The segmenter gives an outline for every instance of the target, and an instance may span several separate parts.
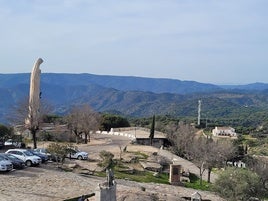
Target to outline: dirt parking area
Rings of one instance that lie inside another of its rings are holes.
[[[46,164],[42,164],[38,167],[28,167],[22,170],[17,170],[6,173],[0,173],[0,201],[54,201],[59,201],[92,193],[94,193],[99,183],[105,182],[106,178],[97,177],[92,175],[83,176],[80,174],[73,172],[67,172],[59,169],[55,163],[50,162]],[[124,180],[116,180],[117,184],[117,201],[149,201],[153,200],[172,201],[180,201],[183,196],[189,196],[197,190],[168,185],[149,183],[140,183]],[[66,163],[71,165],[76,164],[90,170],[96,170],[99,157],[98,153],[102,150],[111,151],[117,158],[120,152],[120,147],[127,146],[130,151],[144,150],[146,152],[151,153],[156,151],[156,149],[151,147],[139,147],[129,145],[130,140],[126,138],[100,135],[101,136],[94,136],[89,144],[82,144],[78,146],[78,148],[89,153],[89,161],[69,160],[67,159]],[[203,198],[215,201],[224,201],[224,200],[209,192],[200,192]],[[39,144],[40,147],[44,147],[48,144]],[[91,201],[95,200],[95,196],[89,199]]]

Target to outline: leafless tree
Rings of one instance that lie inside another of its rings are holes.
[[[217,139],[219,140],[214,140],[212,141],[210,146],[211,148],[209,156],[207,161],[208,175],[208,182],[210,182],[210,177],[212,169],[213,168],[217,168],[226,167],[227,160],[233,157],[235,153],[235,148],[233,144],[230,140],[226,139]]]
[[[14,127],[15,127],[21,131],[19,132],[23,132],[26,128],[27,129],[25,125],[25,120],[28,114],[29,103],[28,102],[28,97],[25,97],[17,102],[17,104],[12,107],[9,115],[8,118],[9,123]],[[38,123],[39,126],[34,133],[33,137],[34,147],[36,148],[37,139],[36,138],[36,131],[38,131],[42,125],[44,116],[45,115],[50,114],[53,109],[52,105],[46,100],[42,99],[40,104],[39,119],[38,118],[39,125]]]
[[[198,131],[192,126],[183,122],[178,122],[180,123],[173,123],[168,125],[165,132],[168,133],[168,137],[169,139],[173,144],[172,148],[175,153],[182,157],[189,159],[189,154],[188,154],[192,146],[192,144],[196,135],[196,131]]]
[[[66,118],[67,123],[69,128],[74,135],[75,133],[76,139],[76,143],[79,143],[79,140],[82,139],[82,133],[85,136],[84,141],[86,143],[91,140],[90,139],[90,132],[95,131],[99,128],[100,119],[100,115],[96,112],[88,105],[84,104],[85,105],[74,106],[71,110],[69,114]]]
[[[174,152],[178,154],[178,155],[194,162],[199,169],[200,182],[202,186],[202,178],[204,173],[207,168],[208,171],[208,182],[210,182],[210,179],[212,168],[216,167],[220,167],[224,166],[227,160],[234,151],[232,143],[228,141],[222,141],[220,140],[216,141],[202,135],[198,135],[197,132],[202,134],[201,130],[200,132],[192,126],[183,122],[175,123],[170,124],[166,127],[166,131],[168,135],[169,140],[173,143],[172,147]]]
[[[195,139],[193,143],[189,152],[189,154],[200,171],[199,175],[200,177],[200,183],[202,186],[202,180],[203,174],[206,169],[208,170],[208,180],[206,181],[210,182],[210,179],[212,168],[225,166],[226,162],[231,156],[234,152],[234,148],[232,143],[231,142],[227,140],[223,141],[224,140],[218,140],[216,141],[210,138],[202,136],[198,137],[200,138]]]
[[[90,143],[90,132],[95,132],[99,128],[101,116],[96,112],[88,105],[83,105],[81,109],[82,109],[81,118],[81,127],[83,132],[85,136],[84,141],[86,145],[89,140]]]

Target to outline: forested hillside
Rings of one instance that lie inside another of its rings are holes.
[[[53,107],[56,114],[63,114],[67,112],[72,105],[87,103],[91,105],[95,110],[102,112],[107,111],[133,117],[148,117],[154,114],[159,115],[169,115],[179,117],[197,117],[197,106],[198,100],[202,100],[202,118],[212,120],[217,120],[227,118],[233,121],[237,121],[241,119],[257,124],[268,118],[268,91],[265,84],[250,86],[250,88],[239,86],[232,86],[231,89],[214,85],[188,81],[183,81],[175,80],[131,77],[105,76],[86,74],[42,74],[41,86],[42,96],[42,100],[50,103]],[[28,96],[29,90],[29,74],[0,74],[0,122],[7,122],[6,118],[14,105]]]

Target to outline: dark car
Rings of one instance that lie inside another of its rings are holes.
[[[23,169],[25,166],[25,162],[22,160],[18,158],[11,154],[5,153],[0,153],[0,156],[4,157],[5,159],[10,161],[13,165],[13,168],[16,169]]]
[[[45,154],[43,154],[34,150],[30,149],[27,149],[27,151],[28,151],[34,155],[39,156],[41,159],[43,164],[44,163],[48,161],[48,156]]]
[[[48,159],[48,160],[52,160],[53,157],[52,154],[50,154],[46,148],[37,148],[33,150],[38,153],[40,153],[46,155],[47,155]]]

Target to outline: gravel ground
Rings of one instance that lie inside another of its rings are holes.
[[[43,164],[39,167],[29,167],[22,170],[17,170],[6,173],[0,173],[0,201],[13,201],[17,200],[24,201],[58,201],[83,195],[93,193],[95,193],[95,190],[99,183],[103,183],[106,179],[93,176],[88,176],[86,177],[76,173],[63,171],[57,168],[55,163],[46,163],[48,164]],[[151,201],[155,200],[168,201],[177,201],[184,200],[180,197],[188,197],[197,191],[192,189],[168,185],[149,183],[140,183],[124,180],[116,180],[117,184],[117,201]],[[94,161],[99,159],[98,152],[104,149],[112,152],[117,156],[120,150],[118,145],[123,146],[129,143],[130,140],[125,140],[118,137],[113,138],[112,136],[94,136],[89,144],[90,145],[82,145],[79,147],[81,150],[89,152],[90,162],[86,161],[71,160],[66,162],[72,164],[76,163],[87,169],[94,170],[98,167]],[[225,201],[210,192],[199,191],[203,199],[209,199],[213,201]],[[150,153],[156,151],[156,149],[151,147],[146,147],[128,146],[129,150],[133,149],[137,151],[141,149],[146,152]],[[95,196],[89,199],[91,201],[95,200]],[[44,143],[42,146],[46,146]]]
[[[17,200],[24,201],[58,201],[87,194],[94,193],[98,184],[104,182],[106,178],[101,178],[93,176],[89,176],[85,177],[75,173],[62,171],[55,168],[55,165],[48,164],[44,164],[39,167],[29,167],[22,170],[17,170],[7,173],[1,173],[0,178],[0,201],[13,201]],[[189,196],[195,192],[195,190],[181,187],[160,184],[146,183],[140,183],[124,180],[116,180],[117,184],[117,201],[142,201],[161,200],[180,201],[183,196]],[[201,191],[200,193],[204,199],[209,199],[213,201],[222,201],[224,200],[211,193]],[[96,200],[93,196],[90,200]],[[145,191],[142,190],[144,187]]]

